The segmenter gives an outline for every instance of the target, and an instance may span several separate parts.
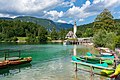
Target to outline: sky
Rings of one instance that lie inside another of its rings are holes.
[[[39,18],[43,18],[52,20],[56,22],[60,22],[65,23],[74,24],[74,21],[76,21],[77,25],[80,25],[89,23],[93,22],[97,15],[99,14],[106,8],[110,10],[112,15],[113,15],[115,19],[119,19],[120,17],[120,0],[0,0],[0,17],[7,17],[14,18],[18,16],[31,16]]]

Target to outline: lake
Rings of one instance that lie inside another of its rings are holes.
[[[92,75],[88,72],[87,72],[80,70],[76,73],[75,70],[75,65],[71,63],[71,58],[73,54],[73,52],[75,56],[76,55],[82,55],[87,51],[92,50],[87,47],[79,45],[80,46],[69,45],[65,46],[61,44],[17,44],[11,43],[13,44],[5,43],[0,43],[0,49],[8,49],[21,50],[21,56],[24,57],[31,56],[33,60],[32,61],[30,64],[26,64],[15,66],[5,69],[0,69],[0,80],[108,80],[110,79],[102,76],[97,75],[91,76]]]

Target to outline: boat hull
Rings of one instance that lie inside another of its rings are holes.
[[[0,68],[4,68],[7,67],[8,63],[8,61],[3,61],[1,62],[0,63]]]
[[[26,63],[30,63],[32,60],[32,58],[30,57],[25,57],[27,58],[23,58],[15,60],[9,60],[9,65],[17,65]]]

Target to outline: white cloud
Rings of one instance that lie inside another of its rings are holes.
[[[82,7],[78,7],[74,6],[71,8],[66,12],[66,16],[68,16],[70,18],[76,18],[74,19],[79,18],[77,19],[81,18],[85,18],[89,16],[91,14],[88,12],[83,11],[90,6],[90,2],[91,1],[87,0],[85,4],[82,5]]]
[[[93,0],[93,2],[90,2],[90,0],[86,0],[85,3],[79,6],[75,6],[75,4],[74,3],[78,0],[0,0],[0,17],[14,17],[18,15],[26,15],[35,16],[39,17],[46,18],[56,21],[62,21],[60,22],[67,20],[67,22],[72,22],[73,24],[73,20],[82,21],[84,21],[85,18],[95,15],[97,15],[102,11],[103,11],[104,8],[108,8],[111,11],[115,12],[113,8],[120,7],[120,0]],[[59,11],[62,10],[65,10],[63,11]],[[56,8],[60,8],[57,9]],[[66,8],[64,9],[63,8]],[[61,8],[60,10],[61,7],[62,9]]]
[[[65,7],[69,7],[74,6],[74,3],[72,2],[65,1],[67,2],[62,2],[64,3],[60,4],[60,6]]]
[[[54,10],[52,11],[46,12],[45,10],[44,14],[45,13],[44,17],[47,17],[52,20],[56,20],[64,15],[64,12],[62,11],[58,12]]]
[[[80,22],[83,22],[85,20],[83,19],[79,19]]]
[[[102,10],[103,12],[103,9],[107,8],[111,10],[114,10],[114,8],[120,6],[120,0],[94,0],[92,3],[88,0],[80,7],[76,6],[74,6],[71,8],[69,8],[65,14],[67,15],[65,16],[73,19],[76,19],[78,21],[84,21],[84,18],[91,17],[89,16],[98,15]]]
[[[10,17],[10,15],[6,14],[0,14],[0,17],[4,17],[2,16],[6,17]]]
[[[74,20],[71,20],[68,22],[69,24],[74,23]]]
[[[6,17],[15,18],[17,16],[6,14],[1,14],[0,12],[0,17]]]
[[[39,13],[41,11],[42,13],[42,11],[51,9],[57,7],[55,6],[59,6],[57,5],[63,2],[63,0],[30,0],[32,1],[28,0],[9,0],[11,1],[5,0],[0,0],[0,13],[4,13],[15,14],[30,14]]]
[[[113,12],[113,14],[120,14],[120,11],[116,11],[118,12]]]
[[[120,5],[120,0],[104,0],[106,1],[102,1],[104,2],[104,6],[107,8],[112,8],[117,6]]]
[[[71,0],[71,2],[76,2],[76,0]]]
[[[94,0],[93,3],[94,4],[95,4],[105,1],[103,0]]]
[[[62,20],[58,20],[57,22],[64,23],[68,23],[66,21]]]

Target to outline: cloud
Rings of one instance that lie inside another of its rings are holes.
[[[78,21],[84,21],[84,18],[87,18],[91,16],[98,15],[102,10],[103,12],[103,9],[107,8],[111,10],[114,10],[114,8],[120,6],[120,0],[93,0],[93,2],[91,2],[88,0],[80,7],[78,6],[74,6],[68,9],[65,14],[67,18],[68,17],[74,19],[76,19]]]
[[[8,17],[15,18],[17,16],[6,14],[1,14],[0,12],[0,17]]]
[[[71,0],[71,2],[76,2],[76,0]]]
[[[120,11],[116,11],[118,12],[113,12],[113,14],[120,14]]]
[[[56,20],[64,15],[64,12],[62,11],[58,12],[55,10],[47,12],[45,10],[44,14],[45,13],[44,17],[47,17],[52,20]]]
[[[118,7],[120,7],[120,0],[93,0],[93,2],[90,1],[92,0],[86,0],[84,4],[80,4],[80,6],[78,6],[77,0],[9,0],[11,1],[7,0],[0,0],[0,17],[14,17],[20,15],[25,15],[36,16],[38,17],[51,19],[51,20],[64,22],[66,19],[66,22],[72,22],[72,24],[74,20],[79,21],[84,21],[84,19],[89,17],[92,16],[98,15],[99,13],[103,11],[104,8],[108,8],[111,11],[115,12],[114,9]],[[77,3],[77,7],[76,5]]]
[[[89,16],[90,15],[89,12],[85,12],[84,10],[89,7],[91,3],[89,2],[91,1],[87,0],[85,3],[85,4],[82,5],[82,7],[73,6],[72,8],[68,9],[68,11],[66,13],[67,17],[72,18],[76,18],[74,19],[79,18],[85,18]]]
[[[66,21],[62,20],[58,20],[57,22],[64,23],[68,23]]]
[[[73,2],[65,1],[67,2],[62,2],[62,4],[60,4],[60,6],[65,7],[69,7],[74,6],[74,3]]]
[[[83,22],[85,20],[83,19],[79,19],[80,22]]]
[[[57,6],[63,2],[63,0],[30,0],[32,1],[26,0],[9,0],[11,1],[5,0],[0,0],[0,13],[5,14],[5,13],[10,14],[15,14],[13,15],[17,14],[15,15],[24,14],[22,15],[29,14],[38,14],[45,10],[49,10],[56,7]]]
[[[94,4],[95,4],[105,1],[103,0],[94,0],[93,3]]]

